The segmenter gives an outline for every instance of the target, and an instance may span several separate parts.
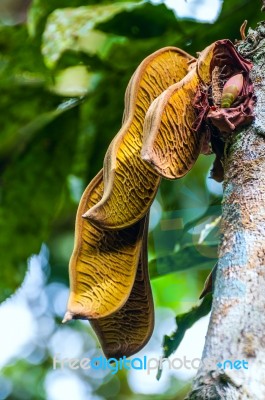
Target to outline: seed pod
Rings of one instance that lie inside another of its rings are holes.
[[[91,223],[103,229],[122,229],[132,225],[145,216],[153,201],[160,183],[160,176],[147,164],[140,158],[143,136],[143,125],[146,112],[155,98],[171,85],[182,80],[187,73],[193,57],[175,47],[165,47],[148,56],[139,66],[133,75],[126,91],[125,100],[125,109],[122,127],[109,146],[104,161],[104,191],[101,200],[83,214]]]
[[[69,266],[70,284],[71,289],[66,314],[63,322],[73,319],[93,319],[106,317],[120,309],[127,300],[133,287],[138,266],[142,245],[144,232],[144,228],[146,224],[145,217],[131,227],[115,231],[106,231],[93,226],[90,222],[82,218],[83,213],[94,205],[102,198],[103,190],[103,171],[101,170],[88,186],[85,190],[80,202],[76,218],[75,241],[74,250],[71,257]]]
[[[229,108],[234,102],[241,92],[243,87],[243,76],[242,74],[238,74],[233,76],[228,80],[224,86],[222,94],[221,103],[221,107],[224,108]]]
[[[153,331],[154,323],[154,310],[153,301],[148,272],[147,242],[148,230],[148,214],[145,218],[145,223],[141,251],[134,283],[128,299],[120,309],[107,317],[90,320],[91,325],[97,335],[106,358],[114,358],[118,359],[124,356],[128,357],[139,351],[148,341]]]
[[[209,84],[211,79],[210,72],[210,67],[214,46],[214,44],[205,49],[200,55],[193,69],[179,82],[170,86],[159,96],[152,103],[146,114],[143,131],[143,144],[141,154],[143,160],[151,166],[158,174],[167,179],[175,179],[180,178],[186,174],[192,168],[200,153],[203,141],[203,135],[192,128],[197,116],[194,106],[194,98],[200,83]]]

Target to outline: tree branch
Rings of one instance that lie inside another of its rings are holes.
[[[212,400],[225,399],[245,399],[265,400],[265,236],[265,140],[264,136],[265,118],[265,68],[265,25],[261,22],[255,32],[251,30],[245,42],[239,45],[239,49],[244,55],[249,54],[253,57],[254,67],[251,73],[257,99],[255,110],[256,117],[253,124],[238,134],[232,136],[231,142],[226,144],[225,174],[223,206],[222,235],[219,251],[219,259],[213,299],[212,312],[200,367],[193,384],[193,388],[187,399],[191,400],[206,399]],[[225,360],[242,361],[231,369],[231,364],[223,364]],[[253,49],[248,48],[252,42]],[[248,363],[243,367],[243,361]]]

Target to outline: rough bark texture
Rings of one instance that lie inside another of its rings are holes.
[[[222,233],[221,242],[219,248],[219,260],[215,285],[212,312],[201,363],[199,370],[193,385],[193,389],[187,398],[188,400],[207,399],[216,400],[220,399],[265,400],[265,24],[261,22],[256,31],[250,30],[246,40],[238,45],[239,50],[246,58],[252,58],[254,65],[251,76],[257,98],[254,123],[240,132],[233,135],[226,145]],[[222,363],[226,360],[245,360],[248,364],[248,369],[244,369],[241,362],[240,369],[230,368],[230,364],[224,368],[216,363]]]

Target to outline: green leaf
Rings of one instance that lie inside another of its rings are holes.
[[[38,129],[57,116],[54,120],[37,132],[28,144],[6,164],[1,176],[0,209],[0,231],[5,233],[0,236],[1,269],[0,286],[0,302],[8,296],[22,283],[27,266],[27,258],[33,254],[38,253],[42,242],[47,240],[54,223],[60,212],[64,196],[68,195],[67,190],[67,177],[71,172],[72,163],[75,152],[77,118],[78,116],[77,109],[70,106],[60,116],[61,110],[46,116],[46,121],[38,120]],[[30,131],[33,127],[29,125],[27,129]]]
[[[43,36],[43,40],[42,51],[46,65],[50,68],[54,67],[65,50],[73,50],[87,53],[91,55],[103,55],[113,40],[124,41],[126,38],[115,38],[95,29],[96,25],[110,19],[115,15],[125,10],[129,11],[137,7],[141,6],[141,3],[133,2],[116,3],[104,5],[94,5],[75,8],[57,9],[51,13],[48,18],[46,27]]]
[[[212,243],[207,243],[202,244],[197,244],[196,247],[192,244],[186,245],[182,247],[177,251],[173,253],[163,256],[154,259],[149,262],[149,271],[151,279],[155,278],[160,277],[167,274],[179,271],[183,271],[189,269],[207,269],[213,267],[217,259],[217,250],[218,242]]]
[[[208,223],[212,224],[209,230],[208,235],[212,231],[218,228],[219,223],[219,219],[221,215],[221,207],[220,203],[221,199],[216,199],[214,202],[209,205],[205,212],[198,217],[192,220],[185,224],[183,231],[183,234],[182,239],[183,239],[187,236],[189,231],[196,228],[196,227],[201,226],[202,229],[201,228],[200,235],[202,231],[204,229],[205,229]],[[214,222],[215,220],[216,224]],[[201,225],[204,224],[204,226]]]
[[[163,4],[154,5],[146,2],[140,7],[137,7],[130,10],[125,10],[115,15],[109,20],[98,23],[96,28],[106,33],[113,34],[119,36],[125,36],[134,40],[141,39],[160,38],[170,32],[175,34],[175,40],[181,30],[180,26],[181,22],[178,21],[173,11],[169,9]]]
[[[200,270],[211,269],[217,261],[217,253],[219,238],[220,206],[216,205],[210,205],[204,213],[197,218],[189,221],[190,214],[195,211],[195,215],[200,213],[203,208],[183,209],[181,211],[165,213],[163,218],[160,223],[150,236],[150,243],[153,247],[152,252],[157,255],[149,261],[149,269],[151,278],[160,277],[178,271],[184,271],[189,269]],[[188,222],[184,222],[188,219]]]
[[[28,33],[25,25],[11,27],[7,26],[0,26],[0,46],[1,50],[0,59],[0,76],[1,78],[0,85],[8,88],[14,84],[19,84],[35,86],[41,86],[48,80],[49,76],[43,62],[41,55],[32,40],[28,37]]]
[[[69,3],[64,0],[55,0],[51,1],[41,0],[33,0],[28,14],[28,29],[31,37],[40,37],[44,29],[45,24],[48,16],[52,11],[58,8],[68,7]],[[85,0],[71,0],[71,7],[76,7],[81,6],[85,4],[92,3],[93,5],[93,1]]]
[[[212,295],[208,293],[199,305],[194,307],[189,311],[185,313],[178,315],[176,318],[177,330],[169,336],[164,336],[163,347],[163,357],[166,358],[173,354],[179,346],[187,330],[193,326],[199,319],[205,316],[210,312],[212,303]],[[162,373],[162,369],[158,369],[157,379],[160,379]]]
[[[80,99],[63,101],[57,96],[51,93],[47,89],[51,82],[42,63],[42,57],[28,36],[25,26],[0,27],[0,44],[2,52],[0,58],[0,123],[1,127],[0,138],[0,229],[2,233],[0,239],[1,267],[0,278],[0,302],[9,295],[22,283],[27,266],[27,258],[34,253],[38,253],[42,242],[46,240],[52,228],[54,218],[59,212],[63,197],[66,193],[67,178],[71,171],[72,162],[75,152],[77,119],[78,115],[75,109],[80,103]]]
[[[70,100],[59,103],[58,98],[40,88],[17,86],[9,89],[2,88],[0,103],[0,108],[3,112],[0,117],[2,131],[0,135],[0,160],[2,157],[2,162],[7,163],[10,158],[14,158],[17,154],[21,153],[25,147],[33,138],[36,133],[46,125],[65,112],[79,104],[80,100]]]
[[[54,85],[50,86],[50,90],[55,93],[61,96],[77,97],[84,96],[94,91],[101,77],[99,73],[88,72],[86,66],[82,65],[74,65],[76,66],[69,67],[58,72],[55,76],[55,80]]]

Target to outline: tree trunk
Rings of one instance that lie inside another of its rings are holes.
[[[225,172],[221,242],[219,248],[219,259],[213,299],[212,312],[201,363],[198,373],[194,381],[192,390],[187,399],[191,400],[204,399],[238,399],[265,400],[265,394],[265,132],[265,23],[260,23],[256,31],[250,30],[247,39],[238,45],[239,51],[247,58],[252,58],[254,65],[251,75],[257,99],[254,123],[239,133],[232,136],[230,142],[226,144],[226,152],[224,164]],[[225,359],[230,361],[224,365]]]

